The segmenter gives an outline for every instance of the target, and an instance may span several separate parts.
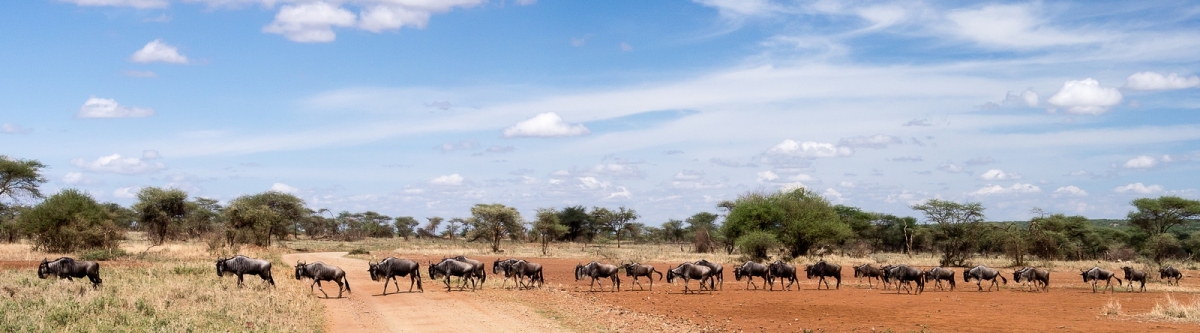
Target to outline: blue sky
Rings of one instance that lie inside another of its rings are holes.
[[[475,203],[504,203],[531,217],[536,208],[575,205],[635,208],[650,226],[685,217],[747,192],[807,187],[834,202],[900,215],[915,215],[909,206],[930,198],[982,202],[992,220],[1029,219],[1031,207],[1098,218],[1123,217],[1133,198],[1166,195],[1200,198],[1200,115],[1200,6],[1192,2],[989,2],[755,1],[205,0],[60,0],[7,2],[0,14],[0,125],[1,154],[47,163],[47,192],[79,187],[101,200],[129,204],[141,186],[167,186],[223,201],[272,189],[296,194],[312,207],[422,217],[465,217]]]

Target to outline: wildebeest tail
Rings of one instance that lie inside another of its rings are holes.
[[[1001,278],[1004,284],[1006,285],[1008,281],[1007,280],[1002,274],[997,274],[997,277]]]
[[[663,274],[660,272],[652,268],[651,269],[651,273],[657,273],[659,276],[659,281],[661,281],[663,277]]]
[[[1117,277],[1115,273],[1114,275],[1113,273],[1112,278],[1114,278],[1118,280],[1118,285],[1119,285],[1123,284],[1122,280],[1118,277]]]
[[[348,277],[345,275],[343,275],[343,278],[342,278],[346,288],[347,292],[351,292],[352,293],[349,282],[348,281]]]

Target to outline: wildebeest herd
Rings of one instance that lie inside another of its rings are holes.
[[[723,265],[704,259],[693,262],[686,262],[662,271],[650,265],[633,262],[615,265],[595,261],[575,266],[575,281],[590,279],[589,291],[594,291],[597,283],[603,289],[604,280],[609,280],[610,292],[620,291],[622,269],[640,290],[645,290],[638,278],[646,277],[653,291],[654,275],[660,280],[665,276],[669,284],[682,279],[685,294],[723,289],[724,279]],[[923,292],[927,282],[933,282],[936,289],[945,290],[944,280],[952,292],[956,286],[956,273],[950,268],[935,267],[924,270],[906,265],[880,265],[864,264],[853,267],[854,277],[860,281],[866,277],[869,288],[875,288],[873,280],[879,280],[885,290],[893,288],[899,293],[919,294]],[[733,267],[735,280],[747,279],[745,290],[775,290],[775,281],[779,280],[780,290],[791,290],[798,282],[798,268],[791,264],[779,260],[766,264],[750,261]],[[483,262],[463,256],[445,258],[438,262],[426,262],[429,279],[442,280],[448,292],[454,289],[450,277],[458,277],[458,290],[464,291],[468,283],[474,291],[487,280],[486,266]],[[401,292],[396,277],[410,277],[409,293],[415,288],[424,293],[420,263],[412,260],[389,257],[377,262],[368,262],[368,273],[373,281],[383,281],[383,295],[387,295],[388,281],[392,281],[396,293]],[[513,280],[513,288],[522,289],[540,288],[545,282],[542,265],[522,259],[495,259],[491,272],[503,277],[501,288],[506,288],[509,280]],[[88,278],[94,289],[101,285],[100,265],[95,262],[62,257],[52,261],[44,258],[37,270],[38,278],[57,277],[61,279]],[[295,279],[311,279],[310,291],[316,286],[325,297],[330,298],[321,286],[321,281],[331,281],[338,285],[338,298],[351,289],[346,272],[338,267],[320,262],[298,262],[295,267]],[[230,258],[217,258],[216,270],[219,277],[227,273],[238,276],[237,287],[243,287],[243,275],[256,275],[274,287],[270,261],[238,255]],[[1079,271],[1084,283],[1091,282],[1095,294],[1101,280],[1106,283],[1099,291],[1115,291],[1111,281],[1116,278],[1118,287],[1128,282],[1127,291],[1133,291],[1135,282],[1140,283],[1138,290],[1143,291],[1150,274],[1129,266],[1123,266],[1124,281],[1114,272],[1098,267]],[[842,282],[842,267],[836,264],[821,260],[803,268],[808,279],[817,278],[816,289],[839,289]],[[1000,270],[980,265],[961,271],[962,280],[968,283],[974,280],[978,291],[1000,290],[1000,284],[1009,284]],[[1013,283],[1023,283],[1022,290],[1049,292],[1050,270],[1034,267],[1023,267],[1012,272]],[[1183,275],[1177,268],[1167,266],[1159,269],[1159,277],[1169,285],[1178,285]],[[697,280],[697,290],[689,287],[692,280]],[[836,280],[832,287],[828,279]],[[753,281],[760,278],[761,286]]]

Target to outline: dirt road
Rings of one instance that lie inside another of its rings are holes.
[[[341,299],[336,298],[337,285],[325,282],[325,291],[335,298],[321,299],[326,309],[325,332],[486,332],[501,331],[507,332],[524,331],[555,332],[566,331],[556,323],[545,318],[528,308],[517,304],[491,301],[477,293],[439,290],[440,283],[425,281],[425,292],[407,293],[408,277],[399,281],[403,292],[394,295],[390,288],[388,296],[381,296],[382,284],[370,280],[367,270],[368,264],[365,260],[344,257],[347,252],[331,252],[327,253],[300,253],[284,255],[283,260],[291,264],[299,260],[310,262],[319,261],[340,267],[347,271],[347,277],[354,291]],[[287,272],[288,278],[294,278],[290,268]],[[322,296],[319,290],[314,292],[314,297]]]

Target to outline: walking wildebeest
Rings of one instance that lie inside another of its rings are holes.
[[[675,268],[668,270],[667,277],[667,282],[672,284],[674,279],[683,278],[685,285],[685,289],[684,293],[686,294],[690,291],[688,285],[689,281],[693,279],[698,280],[700,289],[696,292],[701,292],[706,289],[704,285],[706,280],[710,285],[707,289],[712,293],[713,286],[712,277],[712,271],[709,267],[688,262],[681,264]]]
[[[712,274],[716,281],[719,286],[718,290],[723,290],[723,267],[720,263],[711,262],[705,259],[702,259],[695,262],[695,264],[704,266],[708,267],[713,270]]]
[[[328,265],[321,262],[306,263],[298,261],[295,267],[295,277],[298,281],[304,278],[310,278],[314,280],[313,282],[326,298],[330,297],[324,292],[320,282],[323,281],[334,281],[339,287],[339,298],[342,298],[343,283],[347,292],[352,292],[344,271],[336,266]],[[310,293],[314,286],[310,284]]]
[[[1168,285],[1172,285],[1172,278],[1175,285],[1179,285],[1179,281],[1184,275],[1177,269],[1171,266],[1167,266],[1159,269],[1160,275],[1160,279],[1166,280]]]
[[[1048,291],[1048,286],[1050,278],[1050,272],[1043,269],[1031,267],[1026,267],[1016,271],[1013,274],[1015,282],[1020,283],[1023,281],[1026,283],[1033,282],[1033,286],[1034,290]]]
[[[269,261],[249,258],[243,255],[237,255],[231,258],[218,258],[216,265],[217,274],[220,278],[225,272],[236,274],[238,279],[237,284],[239,288],[244,286],[243,279],[243,275],[247,274],[260,276],[265,281],[269,282],[271,286],[275,285],[271,272],[271,264]]]
[[[536,282],[538,283],[538,287],[544,286],[544,279],[542,271],[542,265],[524,260],[516,260],[510,267],[517,279],[518,284],[522,286],[519,287],[527,289]],[[529,279],[529,284],[525,285],[523,281],[527,276]]]
[[[942,280],[948,281],[950,287],[950,291],[953,291],[956,285],[953,271],[942,267],[934,267],[924,272],[926,281],[932,280],[935,281],[935,287],[939,290],[943,290],[944,288],[941,284]]]
[[[369,271],[372,281],[378,281],[383,278],[384,284],[383,295],[386,295],[386,286],[390,279],[393,283],[398,294],[399,288],[396,276],[402,277],[406,276],[410,277],[410,293],[414,284],[423,294],[422,278],[420,272],[419,263],[406,259],[400,259],[393,257],[388,257],[377,263],[369,263]]]
[[[979,265],[969,270],[963,270],[963,276],[964,282],[970,282],[971,279],[975,279],[977,282],[978,291],[983,291],[981,284],[983,280],[990,280],[991,282],[988,289],[989,292],[992,286],[996,286],[997,290],[1000,291],[1000,286],[996,279],[998,278],[1002,280],[1005,285],[1007,284],[1007,278],[1003,277],[1001,273],[997,270],[983,265]]]
[[[822,282],[825,282],[826,289],[830,288],[826,279],[826,277],[834,277],[837,281],[836,286],[840,291],[841,273],[841,267],[836,264],[829,263],[823,260],[821,260],[812,265],[807,265],[806,268],[807,279],[812,279],[814,275],[819,277],[817,284],[818,291]]]
[[[870,280],[873,278],[883,282],[883,278],[884,274],[883,270],[870,264],[865,264],[854,267],[855,275],[856,278],[859,278],[859,282],[860,284],[863,277],[867,278],[868,283],[869,287],[873,289],[873,285]],[[885,288],[886,290],[886,283]]]
[[[493,265],[493,274],[501,274],[504,278],[502,282],[502,288],[505,288],[507,282],[510,278],[517,279],[515,272],[511,267],[519,260],[512,258],[502,260],[498,258]],[[520,286],[519,280],[517,285]]]
[[[1136,281],[1140,282],[1140,291],[1145,291],[1145,285],[1148,275],[1144,272],[1125,265],[1122,269],[1125,273],[1126,280],[1128,283],[1128,289],[1126,290],[1132,291],[1133,287],[1133,283]]]
[[[444,275],[444,282],[447,288],[447,292],[451,290],[450,277],[455,276],[459,277],[461,282],[460,287],[460,291],[465,290],[466,283],[469,281],[472,287],[472,291],[475,291],[477,286],[475,279],[477,272],[476,266],[466,262],[457,260],[453,258],[446,258],[437,264],[429,263],[428,268],[430,278],[435,280]]]
[[[770,286],[770,290],[773,290],[773,281],[776,277],[780,278],[782,290],[790,290],[793,284],[797,283],[798,278],[797,277],[796,266],[786,263],[778,259],[777,261],[773,262],[768,265],[769,273],[769,277],[767,282]],[[785,287],[784,285],[784,280],[789,281]],[[798,292],[801,288],[797,285]]]
[[[650,290],[652,291],[654,280],[652,274],[656,273],[659,274],[659,280],[663,279],[663,274],[650,265],[645,265],[635,262],[631,262],[622,266],[627,273],[627,277],[633,277],[635,283],[639,288],[640,290],[644,290],[638,279],[639,277],[644,276],[650,280]]]
[[[764,284],[766,284],[769,273],[769,267],[765,265],[750,261],[747,261],[742,265],[734,269],[735,279],[736,281],[740,281],[742,277],[748,277],[748,282],[745,288],[748,291],[751,285],[753,285],[756,291],[758,289],[757,285],[753,283],[753,278],[757,276],[762,278]]]
[[[86,276],[92,283],[94,290],[103,282],[99,275],[99,264],[94,261],[78,261],[69,257],[61,257],[53,261],[48,261],[45,257],[39,265],[37,273],[39,278],[45,279],[51,276],[57,277],[61,279],[65,278],[72,282],[74,278],[82,278]]]
[[[480,261],[468,258],[462,255],[457,256],[453,259],[471,264],[474,268],[473,270],[475,278],[479,279],[480,289],[486,281],[486,267],[484,263]]]
[[[1114,273],[1110,271],[1102,269],[1098,267],[1093,267],[1093,268],[1085,271],[1081,270],[1081,274],[1084,282],[1092,281],[1093,289],[1094,294],[1099,280],[1106,280],[1106,288],[1111,290],[1111,279],[1117,279],[1118,285],[1122,285],[1123,283],[1120,278],[1116,277]]]
[[[586,265],[578,264],[575,270],[575,274],[576,282],[586,276],[591,278],[591,283],[589,287],[589,291],[593,291],[594,286],[598,279],[603,278],[607,278],[611,279],[613,286],[611,292],[619,291],[620,286],[619,267],[614,265],[604,264],[594,261]]]
[[[897,282],[896,290],[898,295],[902,284],[909,294],[912,294],[914,289],[909,283],[916,282],[916,293],[919,294],[923,292],[925,284],[925,274],[918,269],[904,265],[891,266],[887,271],[887,276],[891,279],[895,279]]]

